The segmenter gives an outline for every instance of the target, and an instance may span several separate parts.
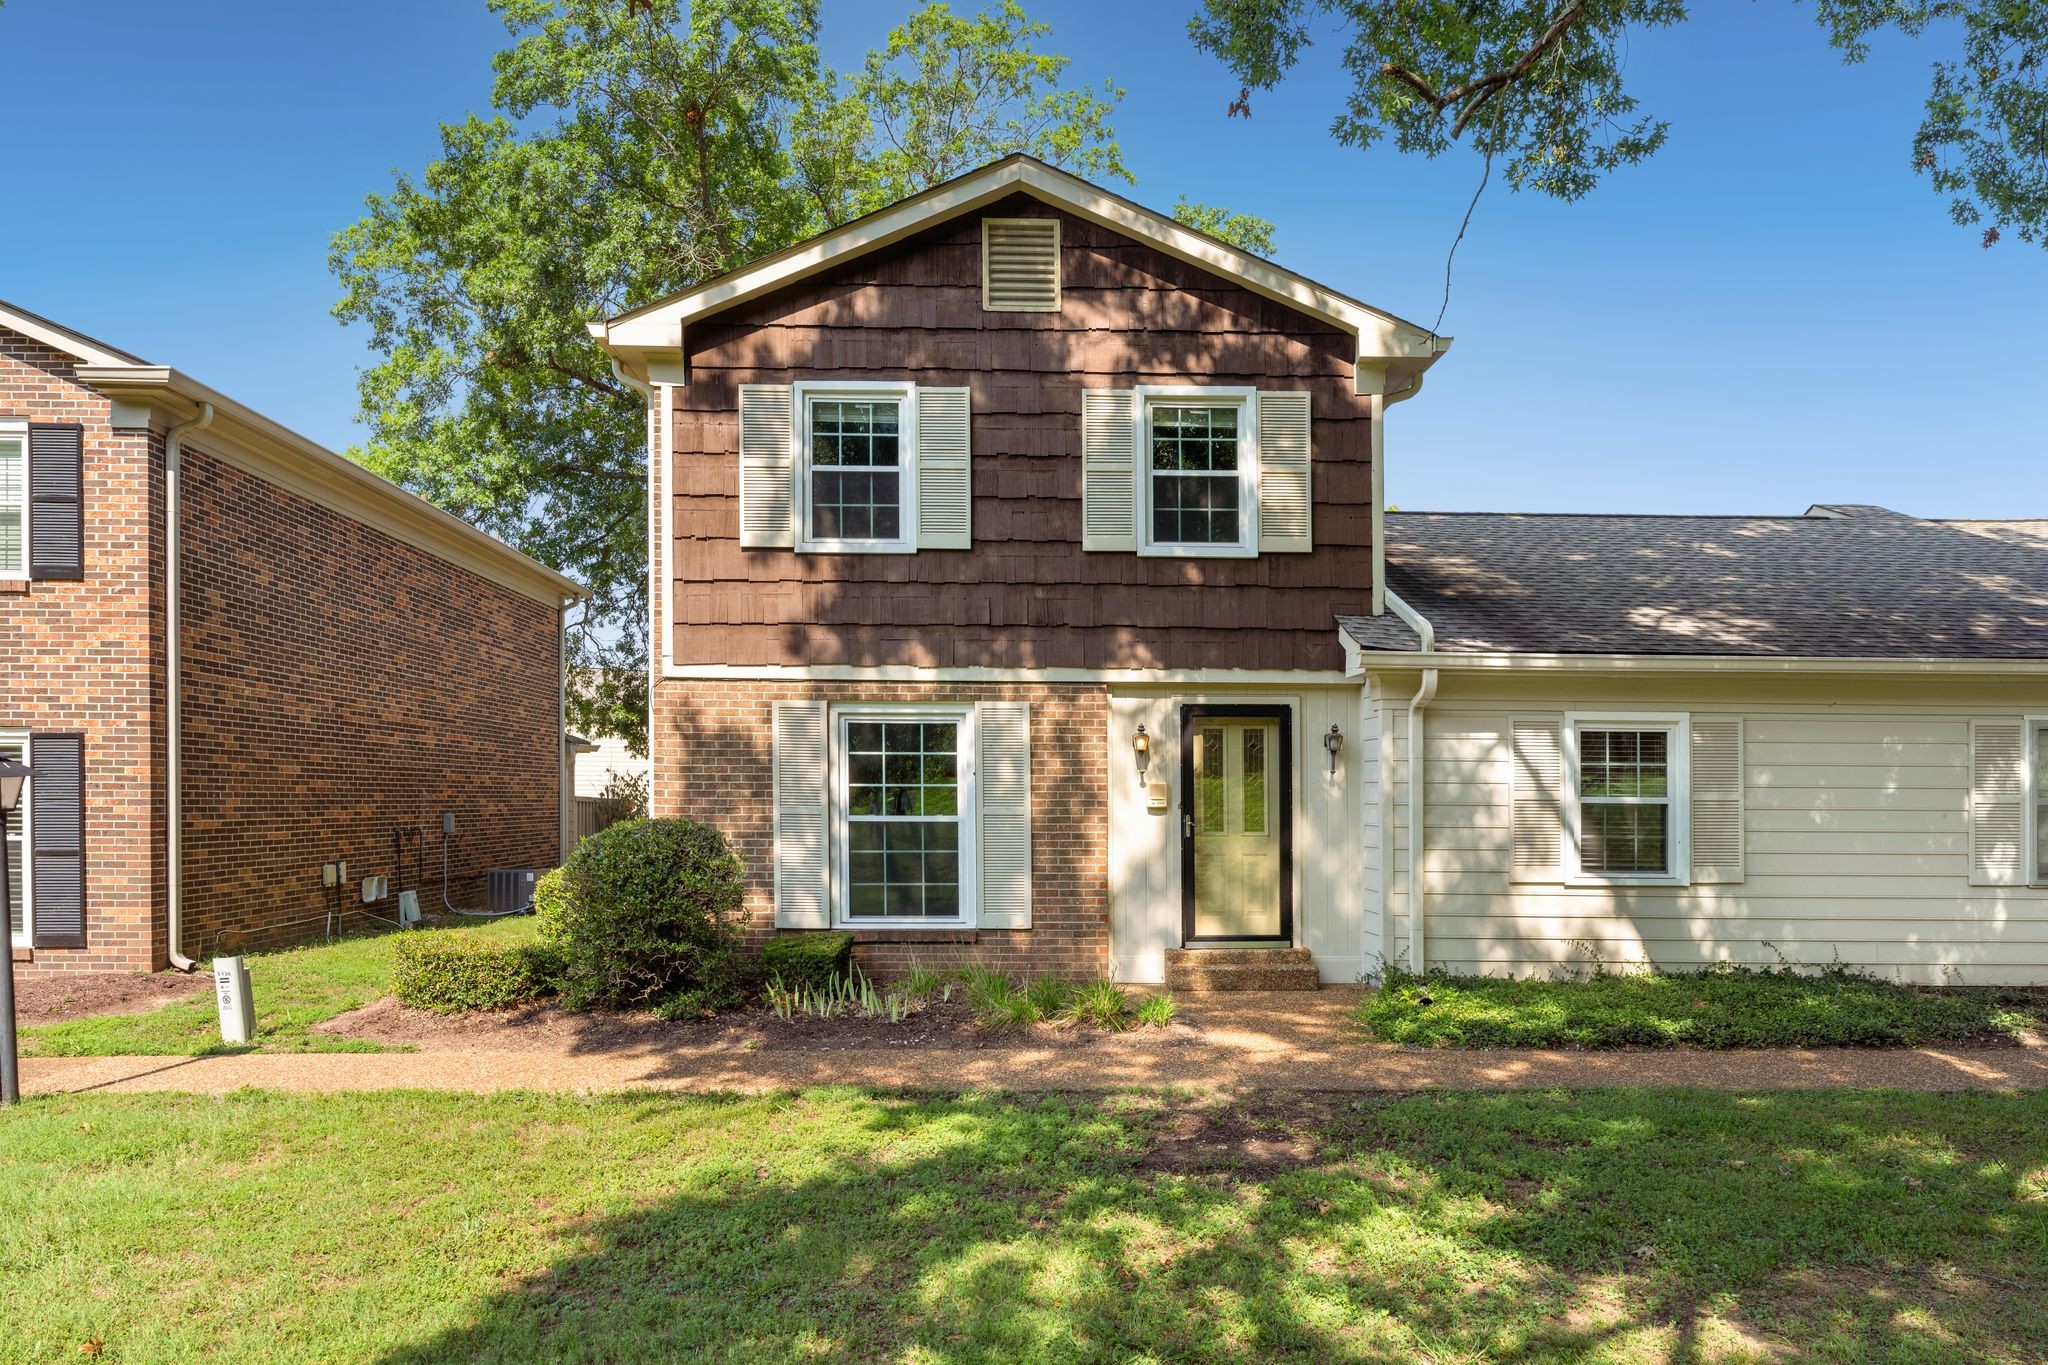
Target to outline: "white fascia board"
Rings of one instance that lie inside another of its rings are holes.
[[[1356,652],[1356,670],[1368,672],[1429,668],[1469,672],[1638,672],[1748,674],[1814,674],[2048,676],[2048,659],[1990,659],[1787,656],[1636,655],[1624,654],[1480,654],[1397,652],[1365,652]]]
[[[91,365],[132,365],[136,363],[133,357],[110,350],[86,337],[31,314],[0,304],[0,327],[20,334]]]
[[[1229,685],[1356,686],[1358,681],[1337,670],[1164,669],[1048,667],[1044,668],[979,666],[922,667],[911,665],[669,665],[662,670],[663,679],[709,681],[805,681],[975,683],[1062,683],[1152,685]]]
[[[138,423],[157,413],[166,424],[191,420],[205,403],[215,409],[215,421],[194,445],[258,477],[381,530],[457,566],[553,606],[589,597],[588,590],[437,506],[170,367],[125,364],[78,366],[77,381],[115,400],[115,425]]]
[[[1144,241],[1181,260],[1238,281],[1262,295],[1352,332],[1357,337],[1361,393],[1383,385],[1389,365],[1409,373],[1427,366],[1450,345],[1450,339],[1333,292],[1309,280],[1030,158],[1011,157],[687,292],[587,327],[591,335],[611,353],[635,359],[681,352],[684,329],[691,323],[867,252],[886,247],[940,221],[963,214],[1019,191],[1134,239]]]

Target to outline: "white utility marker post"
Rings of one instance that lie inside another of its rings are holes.
[[[238,955],[215,957],[213,964],[221,1037],[224,1043],[240,1045],[251,1043],[255,1030],[255,1014],[248,973],[244,958]]]

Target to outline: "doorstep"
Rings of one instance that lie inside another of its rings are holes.
[[[1285,947],[1218,947],[1175,948],[1165,953],[1165,985],[1174,992],[1319,991],[1320,974],[1308,949]]]

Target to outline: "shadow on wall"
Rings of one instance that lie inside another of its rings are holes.
[[[1230,1110],[1148,1101],[856,1099],[826,1095],[745,1100],[605,1099],[570,1123],[538,1124],[502,1147],[509,1238],[526,1239],[551,1174],[521,1177],[576,1143],[576,1168],[631,1209],[571,1224],[473,1305],[467,1324],[385,1356],[390,1363],[553,1358],[1213,1360],[1703,1358],[1779,1354],[1788,1338],[1847,1351],[1993,1360],[2044,1329],[2035,1287],[2047,1277],[2048,1208],[2029,1191],[2048,1155],[2040,1096],[1747,1096],[1705,1092],[1266,1099]],[[631,1122],[646,1138],[596,1144],[583,1129]]]

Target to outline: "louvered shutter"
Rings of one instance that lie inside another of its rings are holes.
[[[793,547],[795,542],[794,471],[794,417],[792,388],[782,385],[741,385],[740,390],[740,544],[747,548]]]
[[[1563,876],[1564,792],[1562,717],[1554,714],[1512,716],[1512,818],[1513,838],[1511,882],[1557,882]]]
[[[778,928],[821,929],[830,926],[828,807],[828,708],[825,702],[780,701],[773,703],[774,875],[775,924]]]
[[[1060,223],[1056,218],[1007,219],[983,219],[983,263],[984,307],[986,311],[1025,312],[1057,311],[1060,306]]]
[[[918,549],[971,549],[970,399],[967,387],[917,387],[916,392],[918,523],[916,542]]]
[[[1312,551],[1310,396],[1307,392],[1261,392],[1256,403],[1260,455],[1258,548],[1261,553]]]
[[[83,948],[85,944],[85,898],[83,797],[84,773],[82,733],[37,733],[32,736],[29,802],[33,848],[33,946],[37,948]]]
[[[1083,551],[1135,551],[1137,547],[1138,479],[1136,394],[1128,390],[1096,390],[1083,393]]]
[[[1029,929],[1032,921],[1030,732],[1028,703],[984,702],[977,705],[977,828],[979,883],[978,924],[984,928]]]
[[[2020,720],[1977,720],[1971,723],[1971,790],[1970,805],[1971,885],[2024,885],[2027,881],[2024,850],[2026,772],[2025,731]]]
[[[75,424],[36,424],[29,427],[30,489],[30,577],[37,579],[83,579],[82,459],[82,426]]]
[[[1744,880],[1744,725],[1740,717],[1694,716],[1691,720],[1690,783],[1690,829],[1692,880],[1696,883],[1732,883]]]

